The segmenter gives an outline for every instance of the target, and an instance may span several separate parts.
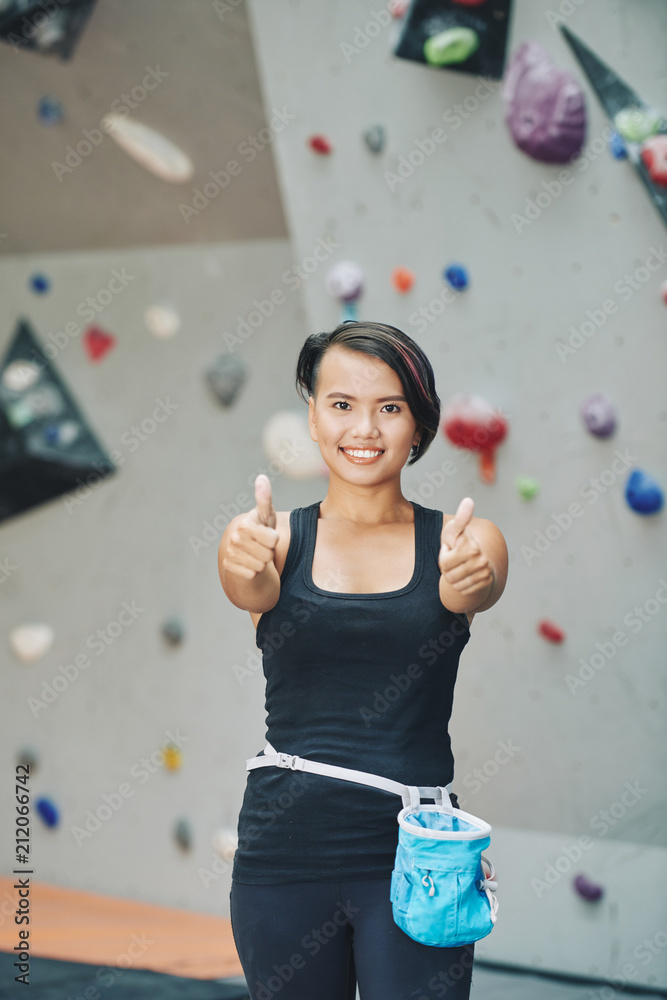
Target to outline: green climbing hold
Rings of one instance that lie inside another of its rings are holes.
[[[539,493],[539,484],[536,479],[526,476],[522,476],[516,478],[516,486],[519,496],[523,499],[531,499]]]
[[[633,142],[640,143],[650,136],[660,131],[661,121],[661,116],[650,108],[628,107],[618,112],[614,117],[613,121],[616,129],[624,139]]]
[[[463,62],[478,49],[480,42],[477,32],[469,28],[457,27],[439,33],[428,38],[424,44],[423,51],[427,63],[435,66],[439,66]]]

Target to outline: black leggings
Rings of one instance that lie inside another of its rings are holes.
[[[451,948],[428,946],[413,940],[394,923],[390,899],[390,878],[334,882],[309,882],[264,885],[244,884],[231,880],[230,911],[234,939],[252,1000],[355,1000],[357,981],[361,1000],[469,1000],[475,944]]]

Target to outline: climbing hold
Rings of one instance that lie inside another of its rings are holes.
[[[144,320],[147,327],[154,336],[160,339],[165,339],[173,336],[180,330],[181,324],[181,320],[177,311],[170,304],[157,304],[146,308],[144,315]]]
[[[549,641],[556,644],[562,643],[565,638],[565,633],[555,624],[547,620],[542,620],[538,626],[538,630],[539,634]]]
[[[344,260],[335,264],[328,270],[325,280],[325,287],[328,293],[334,297],[347,302],[353,301],[361,295],[364,289],[363,283],[364,275],[360,267],[352,261]]]
[[[608,437],[616,431],[617,421],[615,409],[611,399],[602,393],[593,393],[584,400],[580,408],[580,415],[588,430],[597,437]]]
[[[100,125],[128,155],[146,169],[161,179],[171,183],[183,183],[194,177],[194,164],[184,152],[159,132],[144,124],[133,120],[127,116],[126,112],[122,113],[108,113],[101,121]]]
[[[63,120],[64,116],[64,112],[61,103],[56,99],[45,96],[40,99],[37,108],[37,113],[39,121],[45,125],[51,125],[56,124]]]
[[[519,495],[522,499],[531,499],[539,493],[539,482],[534,478],[525,476],[521,476],[516,478],[516,488]]]
[[[609,139],[609,148],[613,157],[620,160],[627,159],[628,153],[622,136],[618,132],[613,131]]]
[[[662,134],[651,136],[643,142],[640,152],[641,158],[643,162],[648,170],[651,180],[656,184],[667,186],[667,135]]]
[[[36,751],[30,747],[24,747],[17,755],[17,764],[26,769],[33,775],[37,770],[39,765],[39,757]]]
[[[212,840],[212,844],[214,848],[223,859],[231,863],[233,861],[234,855],[238,847],[238,836],[237,831],[231,828],[219,828],[213,835]]]
[[[465,290],[469,284],[469,277],[467,271],[463,265],[457,264],[452,264],[443,272],[443,276],[453,289],[460,291]]]
[[[434,66],[441,66],[464,62],[478,49],[480,42],[477,32],[470,28],[460,26],[445,30],[428,38],[424,43],[423,52],[427,63]]]
[[[389,0],[388,6],[388,10],[392,17],[396,19],[400,19],[404,17],[410,5],[410,0]]]
[[[505,439],[507,432],[507,422],[500,412],[494,411],[488,402],[480,396],[461,393],[453,396],[446,406],[443,413],[443,431],[447,438],[455,445],[480,454],[479,474],[483,481],[490,483],[495,480],[495,449]]]
[[[114,335],[108,333],[98,326],[89,327],[84,333],[83,338],[83,344],[89,359],[96,362],[102,359],[116,344],[116,339]]]
[[[623,109],[615,114],[613,121],[616,129],[624,139],[634,143],[640,143],[650,136],[658,132],[661,124],[661,115],[652,109],[635,106]]]
[[[33,662],[45,655],[52,646],[55,636],[54,630],[49,625],[36,623],[19,625],[10,632],[9,641],[12,648],[17,657],[24,662]]]
[[[502,95],[506,110],[505,119],[514,143],[526,154],[539,161],[551,163],[564,163],[570,161],[583,146],[586,132],[586,112],[583,92],[574,76],[557,66],[543,47],[533,40],[521,44],[513,55],[502,82]]]
[[[45,425],[42,430],[42,436],[44,441],[52,447],[66,447],[73,443],[81,435],[81,427],[75,420],[66,420],[60,422],[52,423]]]
[[[604,891],[601,886],[590,881],[583,875],[580,874],[573,879],[573,885],[577,893],[584,899],[590,902],[597,902],[602,898]]]
[[[339,323],[350,322],[359,322],[359,315],[358,304],[356,300],[348,301],[344,299],[341,303],[341,308],[339,320]]]
[[[661,284],[660,291],[661,297],[664,303],[667,305],[667,279]]]
[[[308,140],[308,144],[313,151],[323,155],[328,155],[333,151],[333,147],[327,138],[322,135],[313,135]]]
[[[184,637],[184,627],[180,617],[172,616],[162,625],[162,635],[166,642],[173,646],[181,645]]]
[[[664,501],[663,491],[657,482],[651,477],[640,469],[634,469],[630,474],[627,481],[625,491],[625,498],[631,509],[640,514],[652,514],[662,509]]]
[[[180,769],[182,765],[183,759],[182,751],[176,746],[172,744],[167,744],[163,749],[163,755],[165,767],[171,771],[176,771]]]
[[[381,153],[384,148],[386,140],[386,132],[384,126],[377,124],[364,131],[363,136],[364,140],[369,150],[374,153]]]
[[[5,387],[13,392],[19,393],[29,388],[39,378],[40,370],[38,366],[31,361],[26,359],[18,359],[9,363],[2,373],[2,382]]]
[[[55,804],[47,797],[41,797],[36,800],[36,808],[40,817],[48,827],[55,827],[59,821],[59,813]]]
[[[319,474],[322,470],[323,460],[318,444],[311,437],[306,413],[301,410],[281,410],[273,414],[265,423],[262,433],[262,442],[264,453],[269,460],[279,463],[281,474],[291,480],[304,480]]]
[[[415,274],[407,268],[399,266],[392,271],[391,280],[394,288],[401,293],[408,293],[412,288],[415,281]]]
[[[205,370],[205,377],[218,402],[225,407],[231,406],[235,401],[240,390],[247,378],[248,372],[248,365],[237,355],[222,354]]]
[[[174,837],[178,845],[185,851],[191,850],[192,845],[192,832],[191,827],[187,819],[181,817],[176,823],[174,829]]]
[[[30,286],[32,290],[38,294],[44,294],[50,290],[50,282],[47,276],[40,274],[34,274],[30,280]]]

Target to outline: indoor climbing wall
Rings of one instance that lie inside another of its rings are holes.
[[[266,106],[293,116],[275,146],[279,177],[296,257],[303,259],[303,295],[310,330],[329,329],[341,316],[395,323],[418,340],[431,357],[443,406],[441,435],[421,462],[403,473],[404,494],[424,504],[453,513],[464,495],[475,498],[475,514],[499,524],[510,549],[509,583],[499,605],[473,620],[473,641],[462,657],[451,730],[456,761],[455,784],[463,809],[491,820],[501,906],[497,929],[476,945],[476,954],[493,961],[586,976],[616,975],[618,984],[667,984],[667,907],[656,887],[667,874],[664,771],[666,762],[664,652],[667,623],[667,572],[663,495],[666,483],[667,246],[664,214],[667,12],[661,2],[517,0],[513,3],[313,3],[284,0],[249,0]],[[321,246],[333,246],[334,258],[321,261]]]

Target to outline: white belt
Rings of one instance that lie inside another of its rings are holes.
[[[278,752],[267,742],[262,755],[246,760],[246,769],[250,770],[258,767],[271,766],[325,775],[375,787],[397,794],[402,797],[404,807],[417,807],[421,798],[432,798],[438,806],[452,807],[449,795],[452,789],[452,782],[444,786],[421,786],[407,785],[382,776],[362,771],[309,760],[298,756]]]

